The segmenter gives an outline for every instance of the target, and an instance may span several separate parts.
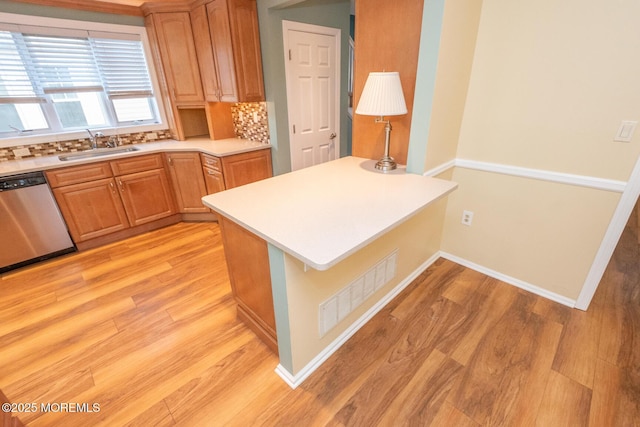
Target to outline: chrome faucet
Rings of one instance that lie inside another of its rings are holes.
[[[90,136],[89,140],[90,140],[92,149],[97,149],[101,138],[105,137],[105,135],[101,132],[97,132],[93,133],[88,129],[86,129]]]

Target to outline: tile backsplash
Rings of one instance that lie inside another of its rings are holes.
[[[61,141],[40,143],[28,145],[21,145],[3,148],[0,148],[0,161],[18,160],[28,158],[56,155],[65,152],[72,152],[86,150],[92,148],[88,138],[77,139]],[[158,130],[160,131],[144,132],[119,135],[119,139],[120,145],[127,145],[164,140],[173,138],[169,130]]]
[[[266,103],[262,102],[255,102],[253,103],[236,103],[231,109],[235,133],[240,138],[247,139],[265,144],[269,144],[269,135]]]

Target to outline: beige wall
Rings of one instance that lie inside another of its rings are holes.
[[[640,150],[638,143],[626,144],[612,142],[621,120],[638,120],[640,105],[640,57],[638,53],[640,2],[632,0],[603,1],[599,0],[484,0],[464,119],[461,131],[457,157],[627,181]]]
[[[459,187],[449,198],[442,250],[500,273],[573,300],[577,298],[605,231],[620,197],[617,193],[506,175],[456,168],[451,179],[459,183]],[[462,210],[474,211],[472,226],[461,225]]]
[[[615,1],[541,0],[534,2],[522,0],[483,0],[475,53],[456,154],[457,158],[600,178],[627,181],[640,152],[640,131],[632,143],[613,142],[620,120],[640,120],[640,56],[636,54],[640,35],[640,2],[628,0]],[[577,298],[620,197],[619,193],[479,171],[457,168],[452,176],[460,188],[449,197],[442,250],[483,266],[571,299]],[[475,212],[471,228],[459,224],[463,208]]]
[[[435,84],[425,163],[425,171],[454,159],[456,154],[460,128],[462,121],[473,59],[480,16],[482,0],[449,0],[445,2]]]
[[[293,371],[294,376],[377,302],[439,250],[446,200],[442,200],[430,206],[358,252],[326,271],[309,269],[306,273],[301,262],[285,254],[285,269],[289,315],[290,336]],[[398,263],[395,278],[369,298],[356,310],[350,314],[324,336],[320,338],[318,329],[319,305],[351,282],[392,252],[398,248]]]

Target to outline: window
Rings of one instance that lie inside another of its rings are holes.
[[[154,94],[154,89],[141,35],[134,32],[113,32],[0,23],[0,138],[70,132],[92,128],[106,129],[148,125],[161,123],[161,118]]]

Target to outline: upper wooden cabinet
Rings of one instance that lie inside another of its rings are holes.
[[[166,83],[170,98],[176,104],[203,103],[205,99],[202,86],[197,54],[193,36],[190,14],[186,12],[164,12],[151,14],[147,19],[147,23],[152,25],[155,36]]]
[[[235,62],[235,71],[238,97],[238,101],[255,102],[265,100],[260,47],[260,39],[257,12],[257,0],[226,0],[228,6],[228,14],[230,26],[233,55]],[[216,0],[207,7],[212,8],[214,3],[226,1],[224,0]]]
[[[256,0],[201,0],[193,3],[190,12],[184,12],[185,3],[175,2],[175,12],[170,11],[172,6],[166,3],[157,9],[148,9],[147,24],[152,27],[158,47],[168,89],[173,100],[177,103],[204,102],[255,102],[264,100],[264,90]]]
[[[197,6],[191,11],[192,21],[203,85],[208,101],[235,102],[252,102],[264,100],[264,92],[256,0],[213,0]]]

